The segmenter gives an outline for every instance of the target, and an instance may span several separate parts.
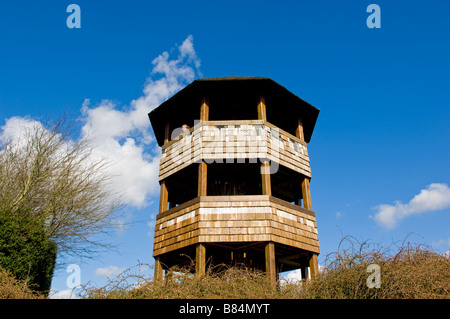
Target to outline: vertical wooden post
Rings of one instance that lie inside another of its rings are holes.
[[[171,137],[170,134],[170,126],[169,122],[167,122],[165,123],[164,140],[164,144],[168,143],[169,142]]]
[[[163,276],[163,270],[161,262],[159,257],[157,257],[155,258],[154,275],[154,281],[157,282],[162,282]]]
[[[201,101],[200,116],[200,120],[203,121],[208,121],[209,119],[209,100],[207,97],[203,97]]]
[[[276,276],[277,278],[276,269],[275,248],[275,244],[272,242],[268,242],[265,247],[265,268],[266,274],[272,286],[276,286]]]
[[[296,130],[296,137],[300,139],[300,140],[304,142],[304,133],[302,120],[299,116],[298,118],[298,122]]]
[[[258,114],[258,119],[261,120],[267,120],[266,109],[265,97],[262,95],[261,95],[259,100],[257,108]]]
[[[206,269],[206,248],[204,244],[199,243],[196,247],[196,261],[195,259],[196,265],[196,274],[197,278],[199,278],[205,275]]]
[[[207,164],[203,161],[199,164],[198,173],[198,196],[207,196]]]
[[[318,277],[319,273],[318,260],[318,256],[316,253],[312,253],[312,255],[309,260],[309,265],[310,269],[311,279],[312,280]]]
[[[301,276],[302,278],[300,279],[304,280],[308,280],[308,266],[301,266],[300,271],[301,269]]]
[[[262,188],[262,194],[265,195],[272,195],[271,190],[270,166],[269,162],[263,162],[261,165]],[[261,120],[267,120],[266,109],[265,97],[261,94],[257,107],[258,115],[258,119]]]
[[[167,210],[168,198],[168,192],[166,184],[167,183],[163,180],[161,183],[160,198],[159,209],[159,213],[161,213]],[[159,257],[155,257],[154,276],[154,280],[157,281],[162,281],[163,277],[163,270]]]
[[[269,162],[263,162],[261,165],[262,188],[262,194],[271,196],[272,195],[271,190],[271,183],[270,170],[270,166]]]
[[[310,189],[309,178],[305,177],[302,182],[301,185],[302,194],[303,200],[303,205],[305,209],[312,210],[311,200]]]
[[[161,213],[167,210],[168,198],[168,192],[165,180],[163,180],[160,185],[161,185],[160,195],[159,212],[160,213]]]
[[[198,173],[198,196],[206,196],[207,194],[207,164],[203,161],[199,164]],[[200,120],[203,121],[208,121],[209,119],[209,99],[206,97],[202,97],[201,101],[200,114]]]

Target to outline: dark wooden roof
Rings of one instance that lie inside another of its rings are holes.
[[[265,95],[266,102],[267,121],[295,135],[296,121],[298,116],[302,117],[304,129],[305,141],[309,142],[320,110],[306,102],[273,80],[263,77],[222,77],[216,78],[197,79],[149,113],[149,117],[159,146],[163,146],[165,122],[169,121],[171,129],[179,127],[183,124],[194,125],[194,121],[199,119],[200,113],[201,98],[205,96],[209,98],[209,120],[257,119],[257,104],[260,95]]]

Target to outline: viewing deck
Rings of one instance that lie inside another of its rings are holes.
[[[310,164],[306,143],[298,138],[264,120],[239,120],[237,121],[201,121],[188,131],[178,136],[162,146],[159,177],[160,181],[194,163],[199,163],[202,159],[207,163],[244,163],[247,158],[249,163],[256,163],[260,160],[270,160],[271,173],[276,172],[278,165],[282,165],[307,177],[311,177]]]
[[[283,244],[319,254],[319,247],[317,227],[314,212],[271,196],[265,195],[250,195],[248,196],[201,196],[159,214],[156,219],[153,257],[197,243],[213,243],[218,242],[222,243],[245,242],[273,242]]]

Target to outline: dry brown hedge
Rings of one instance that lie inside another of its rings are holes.
[[[227,268],[222,266],[218,272],[216,268],[210,268],[205,276],[199,279],[190,273],[188,269],[171,269],[162,283],[154,282],[152,278],[133,274],[131,269],[109,282],[106,286],[98,288],[84,286],[82,298],[123,298],[176,299],[180,298],[193,299],[247,298],[278,299],[312,298],[325,299],[339,298],[344,299],[377,299],[381,298],[394,299],[431,298],[450,299],[450,261],[448,255],[442,255],[432,251],[428,246],[403,243],[399,246],[384,247],[359,242],[351,237],[344,237],[337,252],[330,254],[326,257],[319,277],[311,282],[280,280],[276,288],[271,287],[264,273],[240,267]],[[380,265],[381,275],[381,287],[369,289],[367,285],[368,272],[367,267],[371,264]]]
[[[11,273],[1,268],[0,269],[0,299],[40,299],[45,298],[43,295],[30,289],[26,281],[19,280],[14,277]]]

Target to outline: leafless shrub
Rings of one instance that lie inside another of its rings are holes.
[[[27,281],[18,280],[10,273],[4,269],[0,268],[0,299],[43,299],[44,297],[43,295],[33,291],[28,287]]]
[[[38,121],[24,121],[24,125],[19,130],[18,134],[7,139],[3,136],[0,142],[0,209],[15,212],[26,212],[40,219],[44,224],[48,238],[56,243],[60,254],[91,256],[92,251],[104,244],[93,239],[95,235],[105,232],[113,226],[113,216],[119,206],[120,201],[110,194],[108,190],[109,177],[106,173],[105,169],[108,164],[107,159],[92,157],[92,149],[87,139],[76,139],[71,136],[71,126],[66,117],[62,116],[55,121],[48,121],[45,125]]]
[[[198,278],[192,274],[193,265],[182,269],[170,269],[162,282],[155,282],[151,276],[134,275],[128,271],[109,282],[106,286],[100,288],[84,287],[83,298],[124,298],[173,299],[184,298],[188,299],[215,298],[253,298],[272,299],[279,298],[288,299],[307,298],[330,299],[337,298],[344,299],[351,298],[361,299],[384,298],[450,298],[450,261],[448,257],[435,252],[425,245],[403,242],[400,246],[392,245],[388,247],[359,241],[349,236],[341,240],[338,251],[326,256],[324,268],[318,278],[311,281],[280,281],[276,287],[271,286],[264,273],[238,266],[230,267],[219,265],[208,269],[205,276]],[[370,274],[366,271],[368,266],[375,263],[381,267],[381,288],[367,288],[367,279]]]

